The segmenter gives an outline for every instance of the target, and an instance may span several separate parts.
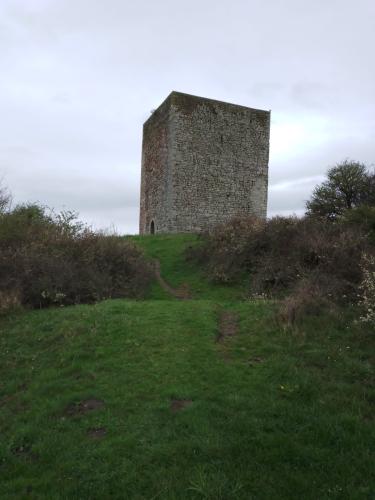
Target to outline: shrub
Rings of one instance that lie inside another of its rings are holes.
[[[6,314],[7,313],[12,310],[19,308],[21,304],[18,290],[5,290],[7,291],[0,290],[0,315]]]
[[[275,297],[283,297],[307,286],[311,290],[319,289],[319,294],[334,302],[345,303],[356,298],[358,287],[362,277],[361,262],[361,254],[368,245],[368,239],[360,225],[337,223],[312,218],[276,217],[265,222],[251,218],[242,220],[236,219],[215,229],[211,234],[202,237],[203,243],[189,255],[202,264],[212,280],[228,282],[235,280],[244,273],[249,277],[249,293],[256,296],[264,294]]]
[[[375,206],[369,206],[363,205],[359,207],[346,212],[345,214],[344,221],[349,224],[356,226],[360,226],[362,231],[366,234],[372,244],[375,244]]]
[[[237,279],[243,272],[247,265],[248,255],[248,250],[252,243],[256,241],[256,236],[262,229],[264,225],[264,221],[254,217],[244,218],[233,218],[229,223],[219,225],[214,228],[211,233],[207,233],[200,235],[203,244],[188,248],[187,259],[196,261],[205,266],[207,274],[216,282],[231,282]]]
[[[322,275],[315,273],[310,276],[300,280],[296,284],[289,292],[287,296],[280,301],[278,312],[278,318],[281,324],[285,328],[296,328],[308,315],[317,315],[323,311],[332,311],[334,305],[330,299],[333,295],[326,292],[328,288],[334,289],[331,283],[327,283],[327,279]]]
[[[61,305],[91,302],[108,298],[123,297],[141,298],[145,294],[151,279],[151,271],[140,250],[128,241],[116,236],[93,231],[78,221],[75,214],[71,212],[63,212],[57,215],[39,204],[18,205],[14,210],[4,213],[0,217],[0,290],[3,298],[15,293],[20,302],[35,307],[44,307],[55,304]]]
[[[359,288],[361,297],[360,304],[363,309],[363,314],[360,318],[362,322],[375,326],[375,255],[365,254],[363,255],[362,264],[363,278]]]

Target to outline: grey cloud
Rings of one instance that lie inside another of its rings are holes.
[[[338,0],[319,0],[309,3],[298,0],[264,0],[220,2],[192,0],[188,3],[165,0],[159,2],[111,0],[1,0],[0,12],[0,178],[4,175],[17,200],[38,200],[49,205],[77,209],[87,221],[98,227],[116,226],[123,231],[137,231],[142,124],[172,89],[260,108],[272,110],[269,214],[294,212],[301,213],[314,185],[314,179],[320,179],[329,166],[347,157],[370,163],[375,161],[375,106],[374,102],[375,70],[372,48],[375,44],[375,3],[371,0],[359,0],[355,3]]]

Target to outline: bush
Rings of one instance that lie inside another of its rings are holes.
[[[216,226],[211,233],[205,233],[200,235],[203,244],[198,246],[188,248],[187,258],[197,262],[204,266],[207,273],[213,281],[226,283],[235,281],[243,272],[248,266],[248,251],[253,242],[257,241],[257,236],[264,226],[264,221],[254,217],[247,218],[234,218],[230,222]]]
[[[131,243],[117,236],[95,232],[80,223],[73,212],[63,212],[57,215],[40,205],[30,204],[17,206],[14,210],[0,214],[0,289],[3,305],[7,302],[6,297],[17,297],[18,302],[36,307],[44,307],[55,304],[63,305],[92,302],[108,298],[125,297],[139,298],[145,295],[151,279],[151,271],[140,250]]]
[[[303,279],[299,282],[296,285],[284,299],[280,302],[280,306],[278,312],[278,317],[283,327],[290,328],[295,328],[307,315],[316,315],[325,310],[331,309],[331,303],[325,293],[324,287],[322,287],[319,279],[313,279],[317,277],[312,276],[309,278]]]
[[[363,254],[362,264],[363,278],[359,288],[360,290],[360,298],[361,296],[360,304],[363,309],[363,314],[360,318],[362,322],[375,326],[375,254],[372,255],[368,254]]]
[[[12,310],[18,309],[21,305],[21,303],[18,290],[0,290],[0,315],[5,314]]]
[[[345,214],[344,221],[349,224],[356,226],[360,226],[362,231],[366,234],[369,240],[373,244],[375,244],[375,206],[364,206],[364,205],[346,212]]]
[[[211,234],[203,236],[203,243],[190,253],[190,257],[203,264],[212,280],[225,282],[234,281],[245,273],[249,278],[249,293],[256,296],[263,295],[282,298],[306,287],[312,290],[319,290],[319,294],[333,302],[346,303],[356,299],[359,284],[362,278],[361,255],[369,244],[367,236],[360,225],[330,222],[312,218],[276,217],[265,222],[254,219],[236,219],[216,228]]]

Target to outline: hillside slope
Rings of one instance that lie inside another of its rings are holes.
[[[173,289],[187,289],[191,300],[177,300],[155,281],[147,301],[112,300],[92,305],[20,313],[0,320],[0,498],[13,498],[246,499],[316,499],[328,498],[369,499],[375,497],[374,445],[375,441],[374,420],[374,338],[362,338],[345,319],[311,318],[299,336],[281,331],[274,319],[273,305],[263,301],[248,301],[242,288],[216,287],[206,281],[200,271],[184,260],[184,248],[198,242],[194,236],[133,237],[144,248],[148,256],[159,261],[162,277]]]
[[[139,245],[150,259],[155,259],[160,263],[161,273],[164,279],[173,287],[177,288],[183,286],[186,288],[192,298],[198,299],[224,301],[229,302],[241,300],[246,297],[246,292],[244,287],[238,286],[228,286],[216,284],[214,286],[206,280],[203,272],[195,265],[187,260],[185,254],[187,248],[199,244],[199,237],[193,234],[179,234],[173,235],[134,236],[130,238]],[[171,299],[170,294],[166,294],[156,283],[152,288],[150,298],[159,299]]]

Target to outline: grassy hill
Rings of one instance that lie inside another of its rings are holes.
[[[375,499],[374,352],[375,337],[359,335],[349,318],[310,318],[298,334],[285,333],[276,323],[273,303],[246,300],[245,288],[211,285],[194,265],[186,262],[184,256],[185,246],[197,244],[196,236],[174,236],[133,237],[151,259],[159,259],[162,278],[174,289],[184,288],[191,300],[179,300],[169,293],[156,280],[146,301],[115,300],[89,305],[18,313],[0,320],[0,498],[181,499],[322,499],[326,498]]]

